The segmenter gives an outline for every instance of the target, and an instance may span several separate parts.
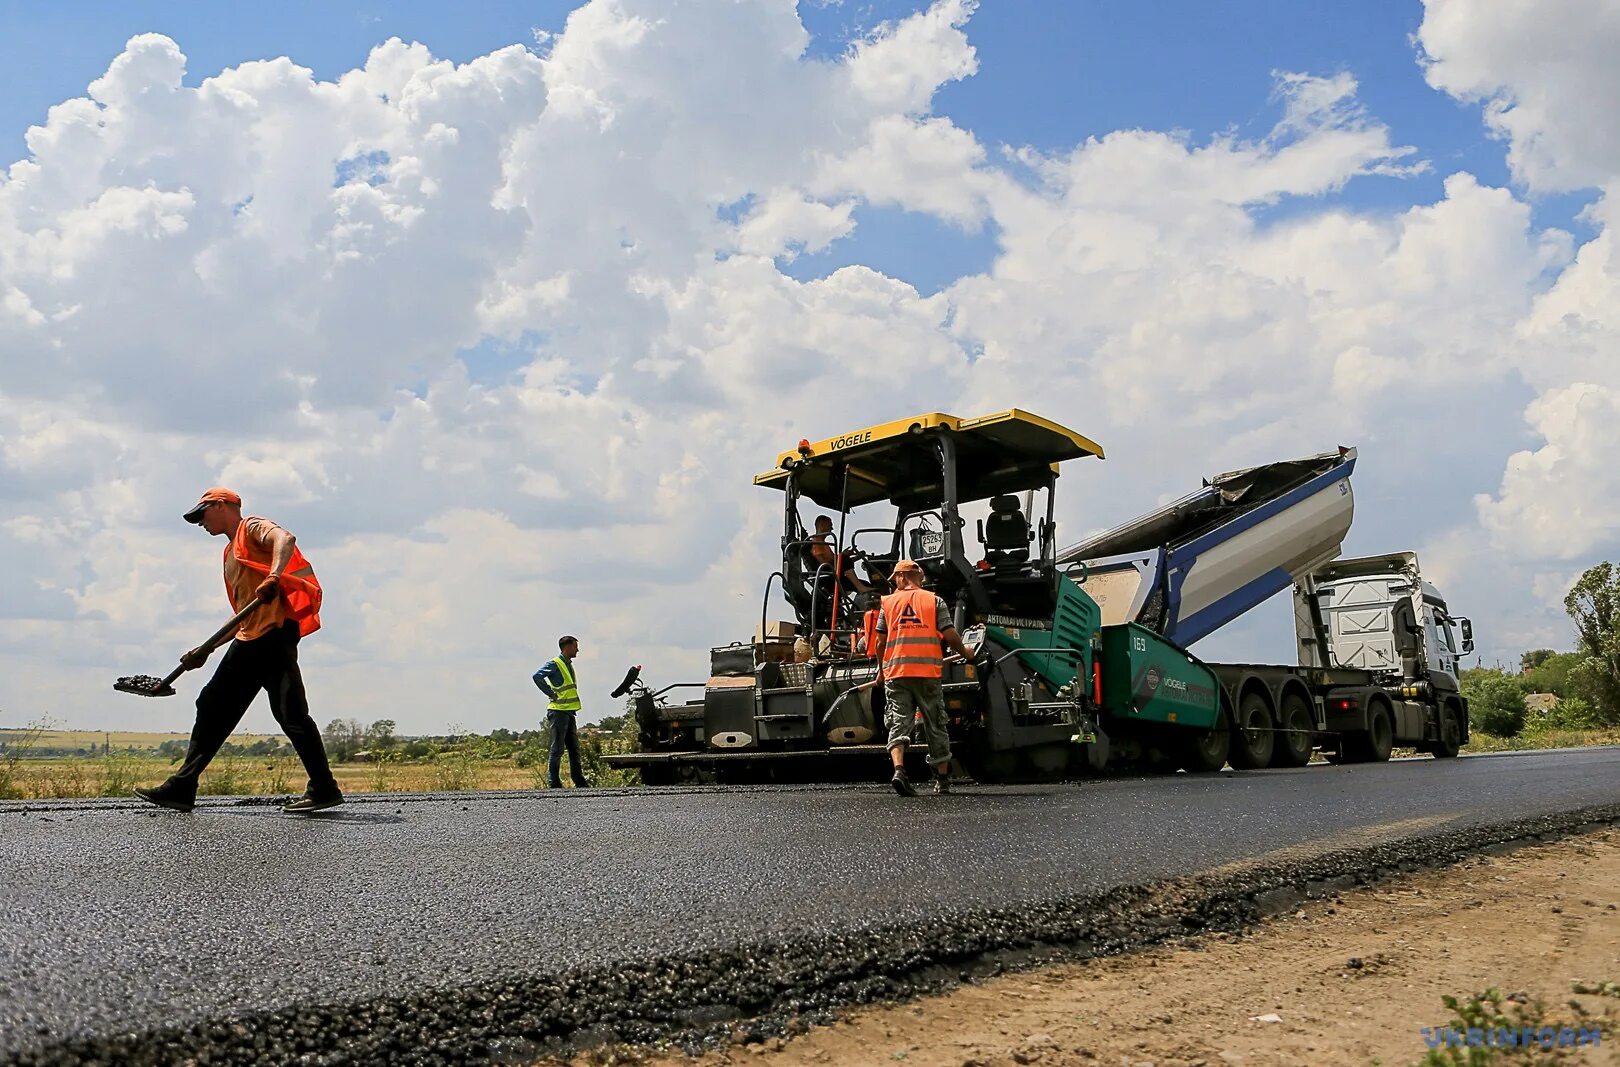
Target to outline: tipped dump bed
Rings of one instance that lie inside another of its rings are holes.
[[[1354,512],[1349,478],[1357,455],[1352,448],[1235,471],[1211,478],[1200,490],[1165,507],[1060,552],[1060,564],[1086,563],[1085,591],[1102,607],[1104,626],[1133,622],[1151,629],[1185,648],[1292,584],[1295,579],[1338,556]]]

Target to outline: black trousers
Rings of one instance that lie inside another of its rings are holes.
[[[583,786],[587,783],[578,735],[575,711],[548,710],[547,720],[551,730],[548,757],[549,787],[562,788],[560,776],[561,762],[565,747],[570,761],[571,777],[576,786]]]
[[[197,717],[184,762],[169,780],[173,787],[195,793],[198,778],[242,720],[245,712],[262,689],[268,695],[271,711],[303,763],[315,793],[337,790],[318,728],[311,717],[297,657],[299,635],[297,622],[289,621],[280,628],[251,641],[233,640],[210,681],[203,687],[197,699]]]

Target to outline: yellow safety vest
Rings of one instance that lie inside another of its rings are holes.
[[[554,695],[549,704],[549,710],[575,712],[581,710],[582,706],[577,690],[575,676],[566,657],[560,656],[553,660],[562,677],[562,683],[553,686]]]

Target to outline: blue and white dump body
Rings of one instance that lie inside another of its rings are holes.
[[[1349,479],[1357,459],[1354,448],[1222,474],[1208,480],[1202,489],[1165,507],[1060,552],[1060,565],[1085,564],[1084,591],[1101,606],[1104,626],[1132,622],[1154,630],[1182,648],[1193,644],[1338,556],[1353,517],[1354,499]]]

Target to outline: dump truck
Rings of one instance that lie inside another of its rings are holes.
[[[707,678],[658,688],[631,678],[639,750],[607,757],[613,765],[637,769],[648,784],[709,781],[830,780],[877,777],[887,762],[877,665],[865,648],[863,622],[877,606],[889,570],[902,557],[918,562],[930,587],[953,607],[953,620],[974,658],[945,663],[943,683],[954,755],[963,770],[981,782],[1047,780],[1124,766],[1195,772],[1304,763],[1318,747],[1334,761],[1385,759],[1394,743],[1452,756],[1467,736],[1467,704],[1457,691],[1452,617],[1411,554],[1335,563],[1354,509],[1349,479],[1357,454],[1348,449],[1218,476],[1184,500],[1066,549],[1058,546],[1054,496],[1063,463],[1105,455],[1101,445],[1056,423],[1017,409],[966,419],[935,411],[784,450],[754,484],[782,493],[781,566],[766,579],[754,639],[712,648]],[[1295,590],[1300,662],[1286,666],[1210,664],[1185,647],[1292,584]],[[791,606],[793,620],[771,620],[773,593]],[[806,509],[837,515],[833,530],[818,530]],[[701,688],[702,694],[679,702],[670,693]]]
[[[1144,627],[1182,646],[1191,645],[1292,585],[1297,650],[1296,665],[1206,663],[1221,685],[1223,706],[1232,731],[1228,757],[1233,767],[1303,766],[1318,748],[1332,762],[1385,760],[1396,745],[1450,758],[1469,738],[1467,701],[1460,693],[1459,660],[1474,649],[1471,620],[1453,615],[1439,589],[1424,579],[1416,553],[1406,552],[1347,559],[1337,558],[1353,518],[1355,449],[1337,451],[1214,476],[1189,496],[1059,552],[1059,565],[1085,569],[1085,590],[1099,605],[1105,629],[1127,623]],[[1099,766],[1110,758],[1106,733],[1088,755]]]

